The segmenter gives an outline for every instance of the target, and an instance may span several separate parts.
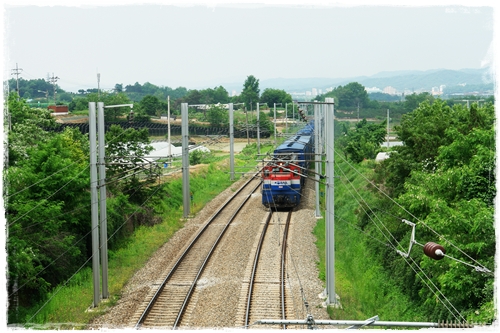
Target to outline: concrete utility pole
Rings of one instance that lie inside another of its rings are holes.
[[[182,137],[182,163],[183,185],[183,190],[184,218],[188,217],[190,213],[190,195],[189,172],[189,152],[188,129],[188,103],[181,103],[181,111],[182,123],[181,127]]]
[[[52,77],[49,78],[50,83],[53,84],[54,94],[54,105],[56,105],[56,83],[59,78],[54,76],[54,75],[53,73]]]
[[[106,193],[106,177],[105,154],[104,106],[104,102],[98,102],[98,137],[99,179],[99,197],[100,219],[100,241],[101,255],[102,281],[102,297],[105,299],[109,298],[108,285],[108,257],[107,234],[107,222]]]
[[[171,135],[170,118],[170,98],[169,95],[167,100],[168,110],[167,118],[168,128],[168,155],[170,159],[170,163],[171,161],[171,140]]]
[[[286,125],[285,133],[288,133],[288,122],[287,107],[288,103],[285,103],[285,123],[286,121],[285,125],[286,123],[285,127]]]
[[[92,259],[93,281],[94,290],[93,297],[93,307],[97,306],[100,299],[100,295],[99,246],[98,209],[98,194],[97,187],[98,183],[97,174],[97,154],[96,131],[96,106],[95,102],[89,102],[89,132],[90,154],[90,162],[91,208],[91,224],[92,246]]]
[[[260,118],[260,103],[257,103],[257,114],[256,118],[257,132],[257,155],[260,155]]]
[[[319,142],[320,138],[319,135],[320,131],[319,110],[319,105],[314,105],[314,143],[315,147],[314,148],[315,154],[308,158],[314,158],[315,162],[315,177],[316,207],[315,214],[316,212],[316,218],[322,217],[320,211],[320,188],[319,184],[320,178],[320,173],[321,157],[319,149],[320,144]]]
[[[248,109],[247,111],[245,107],[246,119],[246,128],[247,138],[247,142],[248,146],[250,144],[249,135],[249,129],[248,114]]]
[[[11,75],[16,75],[17,88],[16,88],[18,95],[18,102],[20,98],[19,83],[19,77],[20,73],[23,69],[22,68],[18,68],[18,64],[16,62],[16,68],[12,69],[13,73],[12,71]]]
[[[276,105],[282,105],[282,103],[274,103],[274,144],[276,147],[277,141],[277,130],[276,126],[277,128],[276,121]]]
[[[233,115],[233,103],[229,103],[228,105],[229,109],[229,118],[230,132],[229,130],[230,138],[230,180],[234,182],[234,131],[234,127],[233,122],[234,124]]]
[[[389,148],[390,137],[389,136],[389,124],[390,120],[389,115],[389,109],[387,109],[387,148]]]
[[[326,304],[331,304],[338,305],[336,297],[335,286],[335,271],[334,266],[335,262],[334,233],[334,155],[334,103],[333,98],[326,98],[325,101],[327,103],[327,110],[325,114],[326,122],[325,126],[326,134],[326,177],[327,181],[326,188],[326,265]]]

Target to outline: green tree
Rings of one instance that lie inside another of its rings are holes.
[[[139,104],[139,108],[146,114],[150,116],[157,116],[159,112],[163,111],[162,109],[162,105],[159,99],[155,96],[150,95],[146,95],[141,101]]]
[[[323,100],[327,97],[333,97],[337,108],[352,107],[356,107],[361,106],[367,107],[371,104],[367,93],[364,86],[356,82],[351,82],[344,86],[339,86],[331,91],[323,95],[320,95],[315,98],[317,100]]]
[[[369,105],[369,101],[368,94],[365,89],[365,87],[360,84],[356,82],[351,82],[340,89],[337,96],[340,104],[344,107],[352,107],[365,106],[365,107]]]
[[[266,88],[263,92],[260,98],[260,103],[267,103],[267,105],[271,106],[275,103],[281,103],[283,106],[288,103],[292,103],[292,99],[290,94],[287,93],[283,90],[278,89]]]
[[[113,93],[103,92],[99,94],[97,93],[90,93],[86,95],[87,105],[86,109],[88,110],[88,102],[103,102],[105,106],[119,105],[126,104],[133,104],[132,102],[125,93]],[[123,107],[105,108],[104,114],[106,122],[116,121],[122,119],[131,112],[130,106],[121,106]]]
[[[418,94],[414,93],[410,95],[405,95],[404,107],[407,112],[410,112],[416,109],[419,105],[425,101],[426,101],[430,104],[434,103],[435,98],[429,93],[427,92],[426,92]]]
[[[51,136],[45,129],[56,127],[56,123],[49,110],[38,108],[30,108],[24,99],[18,100],[18,95],[15,93],[10,93],[7,99],[6,108],[8,117],[7,120],[9,130],[7,134],[8,141],[7,145],[8,149],[8,165],[15,165],[19,160],[27,158],[27,149],[30,147],[35,147],[40,143],[47,141]]]
[[[207,119],[211,126],[219,127],[222,126],[227,126],[229,122],[229,118],[228,111],[225,109],[219,106],[213,106],[208,109],[207,118]]]
[[[241,101],[244,102],[248,110],[252,110],[254,105],[259,101],[259,92],[260,94],[259,85],[259,80],[257,79],[252,75],[251,75],[249,76],[248,76],[244,83],[243,90],[240,97]]]
[[[214,102],[217,103],[221,103],[225,104],[229,103],[229,94],[226,89],[222,86],[221,86],[214,88]]]
[[[400,148],[383,162],[377,173],[386,172],[386,188],[397,188],[391,192],[397,195],[397,203],[406,209],[418,223],[418,236],[421,243],[431,241],[438,242],[445,247],[449,256],[470,264],[480,263],[491,270],[495,265],[494,212],[494,199],[496,195],[495,162],[494,106],[489,103],[480,108],[475,103],[468,109],[462,105],[454,105],[452,109],[442,100],[435,100],[432,106],[426,100],[403,119],[399,131],[410,144]],[[493,304],[493,275],[483,273],[455,261],[446,259],[435,261],[417,254],[421,268],[432,272],[432,281],[460,313],[470,321],[484,320],[491,321],[494,315]],[[407,277],[404,287],[416,302],[423,304],[423,308],[431,319],[451,319],[447,310],[434,301],[436,295],[414,275],[414,271],[402,262],[397,265],[394,261],[389,269]],[[398,226],[389,221],[387,229],[398,230]]]
[[[261,133],[269,132],[269,133],[273,131],[274,129],[274,125],[270,118],[265,112],[261,111],[259,111],[259,126]],[[256,117],[252,119],[253,124],[256,125],[257,123],[257,119]]]
[[[111,188],[118,189],[129,195],[130,200],[135,203],[142,203],[147,190],[143,185],[156,180],[159,166],[147,160],[143,157],[148,155],[153,149],[151,145],[147,128],[137,130],[132,128],[124,129],[117,125],[112,125],[106,133],[106,150],[108,167],[107,174],[107,179],[110,179],[112,185]]]
[[[364,159],[374,159],[381,148],[380,145],[384,141],[386,133],[386,123],[384,122],[379,124],[369,123],[364,119],[355,125],[355,129],[351,130],[344,126],[344,128],[346,135],[339,140],[339,145],[345,153],[348,158],[357,163],[361,162]]]
[[[84,235],[88,234],[89,199],[88,192],[89,181],[88,162],[88,140],[76,129],[66,129],[63,133],[51,134],[47,139],[26,148],[26,158],[20,159],[15,166],[9,166],[5,172],[7,183],[7,199],[6,211],[8,231],[7,248],[8,253],[9,295],[15,295],[15,284],[19,288],[17,292],[22,306],[29,306],[45,298],[52,287],[71,276],[91,253],[87,249]]]

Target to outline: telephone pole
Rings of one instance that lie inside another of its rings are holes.
[[[52,74],[52,77],[49,77],[49,80],[52,85],[53,83],[54,93],[54,105],[56,105],[56,83],[59,78],[54,76],[54,74]]]
[[[19,83],[19,79],[20,71],[24,70],[22,68],[18,68],[18,64],[16,62],[16,68],[14,69],[12,69],[12,71],[11,75],[16,75],[17,89],[16,88],[18,95],[18,102],[20,98]]]

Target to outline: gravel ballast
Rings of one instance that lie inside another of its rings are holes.
[[[186,313],[186,318],[182,323],[180,329],[204,329],[241,328],[241,317],[238,309],[243,297],[242,286],[246,278],[247,266],[251,258],[252,249],[259,236],[260,226],[267,210],[262,204],[260,192],[258,190],[248,201],[249,208],[243,211],[232,224],[220,244],[202,275]],[[151,290],[156,289],[158,284],[176,258],[180,250],[199,229],[234,192],[247,179],[243,178],[211,201],[194,217],[187,220],[183,228],[174,234],[128,282],[115,306],[111,307],[101,316],[95,318],[88,329],[115,329],[134,328],[135,322],[129,321],[141,307],[147,295]],[[324,284],[318,277],[319,272],[316,264],[319,260],[313,230],[316,223],[314,200],[314,182],[308,181],[303,192],[302,202],[294,213],[288,242],[290,263],[289,274],[290,278],[289,285],[294,292],[294,305],[297,319],[304,319],[309,312],[315,319],[330,319],[323,305],[324,300],[319,295],[324,291]],[[305,300],[309,306],[307,310],[304,305]]]

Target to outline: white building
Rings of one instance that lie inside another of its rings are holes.
[[[383,91],[384,93],[392,95],[396,95],[397,94],[397,90],[393,87],[392,86],[388,86],[383,89]]]

